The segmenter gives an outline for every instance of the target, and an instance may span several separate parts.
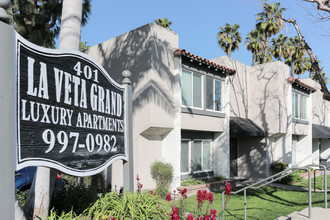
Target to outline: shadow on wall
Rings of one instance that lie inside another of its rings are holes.
[[[168,93],[173,93],[173,88],[176,82],[180,82],[180,75],[174,75],[174,61],[173,50],[170,46],[169,42],[165,41],[159,39],[153,29],[151,24],[149,24],[97,45],[97,56],[101,57],[103,67],[104,67],[115,81],[121,84],[122,80],[122,76],[121,74],[123,70],[129,70],[132,74],[131,78],[133,93],[133,114],[146,103],[152,102],[166,111],[167,113],[172,115],[174,106],[173,95]],[[152,79],[157,78],[157,80],[150,80]],[[93,47],[88,50],[94,49]]]

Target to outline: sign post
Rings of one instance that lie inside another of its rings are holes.
[[[15,197],[14,178],[15,164],[14,160],[15,150],[15,122],[15,90],[14,49],[14,32],[11,26],[1,21],[9,22],[9,18],[5,11],[9,7],[10,1],[1,0],[0,3],[0,74],[0,150],[0,187],[1,191],[0,204],[0,208],[1,218],[6,219],[15,219],[15,211],[14,207]]]

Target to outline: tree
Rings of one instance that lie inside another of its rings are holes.
[[[35,44],[49,48],[55,48],[55,39],[58,35],[60,31],[60,26],[63,0],[46,0],[48,1],[40,0],[11,0],[11,7],[9,12],[14,27],[16,31],[26,39],[31,42]],[[82,25],[86,24],[89,15],[91,10],[91,0],[84,0],[83,4]]]
[[[317,5],[317,9],[322,11],[330,13],[330,1],[328,0],[302,0],[307,2],[316,3]]]
[[[318,61],[317,60],[316,55],[315,55],[310,47],[304,39],[302,34],[301,33],[296,21],[293,19],[286,19],[282,18],[283,21],[293,24],[299,38],[300,42],[302,46],[309,56],[311,60],[312,66],[312,67],[315,71],[315,80],[318,81],[321,87],[321,91],[323,92],[323,96],[326,100],[330,101],[330,93],[326,85],[326,81],[322,74],[323,74],[322,68],[320,66]]]
[[[271,41],[272,44],[271,51],[275,59],[279,59],[277,60],[282,61],[283,53],[286,48],[288,37],[282,34],[277,37],[279,38],[273,38]]]
[[[255,65],[257,58],[257,54],[261,51],[262,47],[263,41],[258,31],[254,30],[253,30],[247,34],[245,45],[247,50],[252,52],[252,66]]]
[[[172,29],[170,29],[170,27],[172,24],[172,22],[167,20],[169,19],[167,18],[160,18],[153,21],[158,25],[163,27],[172,31]]]
[[[265,36],[265,44],[263,54],[263,62],[261,63],[266,63],[267,60],[268,48],[270,37],[276,34],[281,30],[283,26],[282,15],[283,11],[287,9],[283,8],[280,8],[280,3],[276,3],[275,6],[273,3],[269,4],[265,2],[263,6],[263,12],[257,14],[257,21],[256,28],[259,32]]]
[[[302,60],[305,54],[304,49],[303,49],[299,39],[296,35],[296,37],[293,37],[289,38],[286,49],[284,52],[284,57],[286,58],[285,63],[291,67],[291,72],[290,74],[293,78],[296,68],[296,66],[295,66],[297,62],[303,62],[300,60]]]
[[[220,27],[220,31],[218,33],[218,43],[219,45],[224,51],[227,55],[229,57],[231,56],[231,52],[235,51],[236,49],[239,50],[239,44],[240,44],[242,40],[239,32],[238,31],[238,30],[240,26],[237,24],[236,24],[232,26],[228,23],[226,23],[226,27]]]

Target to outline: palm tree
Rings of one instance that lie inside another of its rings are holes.
[[[272,43],[272,47],[271,47],[274,58],[280,60],[278,61],[282,61],[283,53],[283,52],[285,49],[288,38],[288,37],[282,34],[277,37],[279,38],[273,38],[271,42]]]
[[[300,60],[304,58],[305,52],[298,37],[296,36],[297,37],[293,37],[289,38],[286,49],[284,52],[285,63],[291,67],[291,71],[290,75],[293,76],[296,69],[295,64],[298,62],[296,61],[300,62]]]
[[[265,63],[267,59],[268,48],[270,37],[276,34],[281,30],[283,26],[282,15],[283,11],[287,9],[283,8],[280,8],[280,3],[276,3],[275,6],[273,3],[269,4],[265,2],[263,6],[263,12],[257,14],[257,21],[256,28],[259,32],[265,36],[265,45],[263,53],[263,63]]]
[[[227,55],[229,58],[230,56],[232,51],[239,50],[239,43],[241,43],[241,39],[242,40],[239,32],[238,31],[238,30],[240,26],[237,24],[236,24],[232,26],[228,23],[226,23],[226,27],[220,27],[220,30],[217,35],[218,37],[218,43],[219,45],[224,51]]]
[[[297,60],[295,66],[295,71],[294,71],[298,76],[299,80],[300,79],[302,74],[303,74],[311,68],[311,64],[309,59],[308,61],[309,58],[305,56],[301,59]]]
[[[168,21],[168,18],[160,18],[153,21],[158,25],[163,27],[172,31],[173,30],[169,28],[172,23],[171,21]]]
[[[261,51],[262,47],[263,40],[262,42],[261,36],[258,31],[254,30],[253,30],[247,34],[245,45],[247,50],[252,52],[252,66],[255,65],[257,58],[257,54]]]
[[[59,48],[68,49],[79,50],[80,40],[81,29],[82,17],[82,0],[63,0],[62,14],[61,23],[60,39],[59,44]],[[74,8],[76,10],[71,10]]]

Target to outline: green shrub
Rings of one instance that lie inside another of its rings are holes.
[[[116,219],[161,219],[169,213],[169,208],[165,205],[164,201],[157,196],[152,195],[147,192],[138,193],[126,192],[122,197],[115,193],[111,192],[106,194],[94,203],[90,208],[85,211],[84,215],[96,220],[109,219],[113,217]]]
[[[273,175],[282,171],[288,168],[288,165],[284,162],[273,162],[272,164],[271,162],[270,169],[272,175]],[[285,184],[289,184],[289,185],[293,183],[293,175],[289,175],[285,177],[284,177],[276,182],[279,182],[277,183]]]
[[[161,197],[164,198],[169,190],[169,187],[172,182],[173,178],[173,167],[170,163],[166,163],[158,161],[155,161],[151,166],[151,174],[152,178],[156,181],[156,186],[155,193]]]
[[[215,182],[225,180],[225,178],[224,177],[220,175],[221,176],[217,176],[206,179],[205,180],[206,183]]]
[[[73,186],[69,185],[69,186],[58,192],[54,192],[54,194],[52,198],[51,205],[50,207],[53,207],[54,211],[54,212],[59,213],[65,212],[67,213],[71,211],[76,212],[74,213],[79,214],[81,213],[92,204],[99,198],[95,189],[91,188],[87,188],[84,186]]]
[[[189,186],[201,184],[205,183],[205,182],[199,179],[195,179],[190,177],[189,178],[182,181],[181,182],[181,186]]]

